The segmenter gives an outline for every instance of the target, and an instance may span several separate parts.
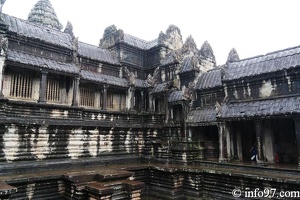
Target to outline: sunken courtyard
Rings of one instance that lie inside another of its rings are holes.
[[[247,191],[274,192],[256,198],[285,199],[278,195],[286,191],[299,191],[287,197],[300,197],[300,45],[241,60],[233,47],[225,64],[217,66],[212,46],[206,41],[198,48],[191,35],[183,42],[180,29],[172,24],[151,41],[146,41],[126,33],[114,25],[107,27],[99,38],[99,46],[82,43],[74,34],[72,25],[69,21],[63,29],[49,0],[38,0],[25,20],[1,12],[6,0],[0,0],[0,199],[23,200],[66,200],[164,200],[235,199],[247,197]],[[256,159],[251,159],[254,147]]]

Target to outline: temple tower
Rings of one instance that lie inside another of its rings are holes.
[[[63,29],[62,28],[62,26],[58,19],[56,14],[54,10],[50,1],[48,0],[39,0],[34,6],[28,16],[28,21],[31,22],[38,24],[44,25],[44,26],[59,30]]]

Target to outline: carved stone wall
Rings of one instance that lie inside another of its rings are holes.
[[[278,76],[270,78],[266,77],[262,77],[258,79],[254,82],[246,82],[246,81],[242,83],[236,82],[236,84],[234,85],[230,85],[227,89],[229,97],[235,99],[239,100],[250,99],[255,99],[272,97],[290,94],[295,94],[298,90],[293,86],[297,85],[297,80],[293,79],[288,75],[284,75],[282,74]]]
[[[91,127],[91,128],[76,126],[33,125],[9,124],[5,126],[1,126],[0,135],[1,141],[0,145],[2,145],[0,161],[5,162],[9,162],[25,160],[37,160],[69,158],[70,159],[78,159],[82,157],[96,157],[108,155],[137,154],[141,155],[149,150],[147,145],[148,137],[153,138],[157,137],[157,130],[149,129],[137,129],[119,128],[117,129],[111,128]]]

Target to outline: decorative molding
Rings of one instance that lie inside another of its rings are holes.
[[[127,79],[128,80],[130,85],[133,86],[135,86],[136,85],[136,81],[137,75],[132,72],[129,71],[127,67],[124,67],[124,75]]]
[[[157,67],[154,72],[152,77],[151,74],[148,74],[147,80],[146,80],[148,88],[149,87],[154,87],[158,83],[160,75],[159,67]]]

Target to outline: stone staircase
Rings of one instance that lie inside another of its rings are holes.
[[[116,171],[112,170],[103,170],[98,173],[72,173],[65,175],[66,182],[65,183],[65,191],[64,198],[72,200],[94,199],[113,200],[129,200],[127,199],[136,200],[141,200],[141,191],[144,187],[144,183],[139,181],[130,180],[129,178],[133,173],[126,171],[120,170]]]

